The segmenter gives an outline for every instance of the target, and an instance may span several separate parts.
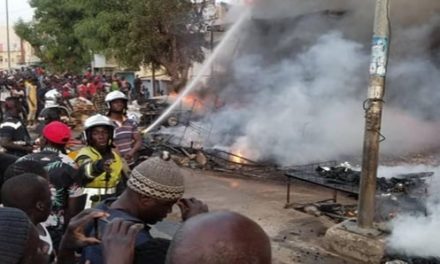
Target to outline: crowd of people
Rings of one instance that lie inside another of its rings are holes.
[[[114,75],[110,76],[103,75],[93,75],[89,70],[83,75],[76,75],[68,74],[58,75],[48,74],[43,67],[38,67],[34,68],[24,68],[10,72],[0,71],[0,102],[3,109],[6,98],[11,97],[18,98],[21,104],[23,119],[30,126],[34,125],[40,112],[52,98],[54,94],[59,95],[60,103],[69,104],[69,99],[80,97],[91,101],[99,113],[105,114],[107,107],[105,100],[105,96],[108,92],[115,91],[120,91],[126,95],[129,100],[135,100],[149,96],[148,88],[143,85],[141,80],[137,75],[132,84],[123,76]],[[4,117],[1,113],[0,118]],[[51,97],[50,91],[53,92]]]
[[[61,79],[51,76],[48,84],[44,69],[29,72],[23,71],[7,77],[1,76],[2,93],[10,92],[1,102],[2,120],[0,124],[0,144],[4,151],[0,153],[0,263],[88,263],[92,264],[109,263],[121,264],[128,263],[271,263],[271,251],[269,238],[255,222],[237,213],[224,211],[210,213],[206,204],[194,198],[183,198],[185,188],[183,172],[167,155],[154,155],[143,161],[139,157],[143,144],[136,122],[127,117],[126,113],[130,97],[130,87],[120,85],[116,79],[106,89],[101,76],[91,76],[88,72],[80,78],[65,77]],[[69,143],[73,137],[72,129],[56,116],[45,121],[41,133],[34,137],[28,131],[40,109],[41,90],[48,89],[55,89],[64,97],[79,96],[94,100],[97,112],[85,120],[82,138],[84,146],[76,152],[69,153]],[[150,231],[151,226],[167,217],[175,204],[180,208],[183,223],[172,240],[153,237]],[[97,104],[98,98],[102,105],[102,110]]]

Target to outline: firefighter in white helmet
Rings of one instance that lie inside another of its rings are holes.
[[[44,96],[45,100],[45,105],[44,107],[46,108],[58,106],[60,105],[60,103],[62,96],[60,92],[56,89],[52,89],[47,92],[46,92]]]
[[[105,99],[109,109],[108,116],[113,122],[115,126],[114,144],[123,158],[125,159],[130,167],[135,167],[139,152],[143,145],[142,138],[138,128],[137,122],[127,117],[126,113],[127,109],[128,100],[125,94],[119,91],[115,91],[108,93]]]
[[[90,199],[95,203],[115,195],[117,191],[116,188],[122,177],[123,164],[120,155],[112,149],[113,145],[114,124],[108,117],[98,114],[88,118],[84,124],[84,137],[88,146],[82,148],[77,155],[75,161],[84,170],[85,178],[85,187]]]

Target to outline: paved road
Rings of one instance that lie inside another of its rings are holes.
[[[186,170],[185,181],[186,188],[185,197],[195,197],[207,203],[211,210],[230,210],[238,212],[253,219],[263,227],[272,240],[274,263],[315,263],[327,263],[332,264],[355,263],[351,261],[347,262],[323,249],[321,239],[327,228],[334,224],[323,218],[318,218],[290,209],[284,209],[286,192],[284,185],[243,179],[232,176],[225,177],[209,171]],[[299,203],[315,202],[333,197],[331,191],[302,183],[296,183],[293,190],[292,200]],[[162,237],[170,237],[177,228],[177,224],[180,218],[180,214],[176,206],[165,222],[156,226],[154,232]],[[341,202],[353,203],[354,201],[345,197],[341,197]]]

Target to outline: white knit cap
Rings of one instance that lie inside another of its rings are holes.
[[[184,181],[182,171],[172,160],[166,161],[159,157],[153,157],[143,162],[134,168],[128,181],[127,186],[136,193],[160,200],[166,200],[168,201],[180,199],[183,195],[184,191]]]

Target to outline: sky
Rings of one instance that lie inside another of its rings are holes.
[[[32,20],[33,10],[28,3],[28,0],[9,0],[9,13],[10,25],[12,25],[16,22],[21,18],[26,21]],[[6,14],[5,10],[6,10],[5,6],[6,0],[0,0],[0,25],[6,25]],[[216,2],[224,2],[229,3],[237,1],[235,0],[216,0]]]
[[[26,21],[28,21],[32,19],[33,11],[28,2],[28,0],[9,0],[9,22],[11,26],[21,18]],[[0,25],[6,25],[6,0],[0,0]]]

